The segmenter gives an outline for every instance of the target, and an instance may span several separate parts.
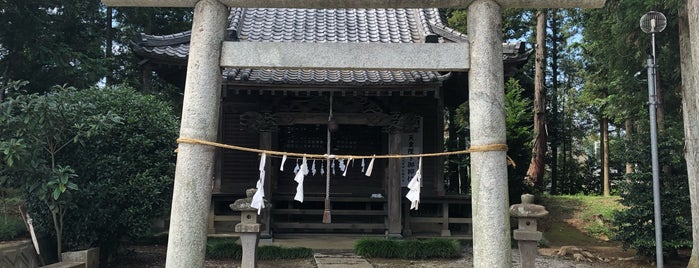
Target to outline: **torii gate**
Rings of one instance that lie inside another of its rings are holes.
[[[112,6],[169,7],[194,7],[194,14],[187,69],[180,136],[208,141],[216,141],[217,136],[221,86],[221,67],[261,68],[354,69],[468,71],[470,113],[469,117],[471,146],[505,144],[504,81],[501,38],[502,8],[600,8],[606,0],[193,0],[101,0],[104,4]],[[469,43],[431,44],[391,44],[369,43],[350,44],[334,43],[280,43],[224,42],[225,31],[229,7],[287,8],[461,8],[468,7],[467,31]],[[211,194],[215,149],[209,146],[183,143],[179,144],[166,263],[166,267],[203,267],[206,244],[207,222]],[[473,257],[474,267],[512,267],[511,257],[506,151],[486,151],[471,153],[472,189]],[[394,200],[399,200],[400,196],[388,196]]]

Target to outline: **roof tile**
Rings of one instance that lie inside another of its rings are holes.
[[[423,42],[423,36],[438,34],[447,34],[446,39],[453,42],[464,42],[468,37],[444,25],[439,10],[433,9],[313,9],[231,8],[228,27],[232,39],[244,42],[312,42],[316,43],[333,42],[345,43],[368,42],[397,43],[414,43]],[[223,73],[226,83],[267,84],[355,85],[411,85],[423,83],[441,83],[446,77],[436,72],[422,71],[374,71],[352,70],[244,69],[226,69]],[[179,60],[184,64],[188,55],[190,31],[177,34],[162,36],[141,35],[140,41],[136,39],[132,47],[139,55],[170,61]]]

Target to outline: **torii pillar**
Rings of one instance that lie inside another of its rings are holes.
[[[203,0],[196,3],[192,28],[183,103],[180,136],[208,141],[217,141],[222,77],[220,63],[221,46],[224,39],[228,14],[228,8],[217,0]],[[179,144],[178,149],[168,242],[166,263],[166,267],[202,267],[206,249],[208,218],[213,180],[216,148],[208,146],[192,144]]]
[[[416,70],[469,71],[469,117],[472,146],[505,144],[504,81],[501,38],[502,8],[600,8],[606,0],[365,0],[361,1],[345,0],[101,0],[108,6],[195,7],[190,45],[180,136],[214,142],[217,138],[221,79],[221,67],[309,68],[391,70]],[[303,44],[290,50],[281,45],[268,43],[228,42],[222,46],[227,15],[227,6],[238,7],[279,8],[468,8],[469,45],[457,44]],[[203,145],[179,144],[167,255],[166,267],[203,267],[215,148]],[[474,248],[473,267],[512,267],[509,220],[506,156],[504,151],[473,152],[471,157]],[[257,56],[252,63],[236,63],[247,59],[234,56],[237,51],[240,55]]]
[[[504,79],[502,55],[502,15],[500,5],[493,1],[485,0],[476,0],[468,7],[467,20],[467,32],[471,49],[471,68],[468,73],[469,93],[469,123],[471,147],[499,144],[506,144],[506,133],[504,91]],[[512,267],[511,249],[506,151],[501,151],[471,152],[471,164],[472,222],[474,267]]]

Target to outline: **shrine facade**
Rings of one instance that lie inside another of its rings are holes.
[[[333,155],[402,155],[444,151],[444,106],[455,106],[467,100],[467,74],[460,72],[343,69],[246,69],[222,68],[221,73],[222,85],[218,142],[226,144],[283,152],[325,154],[328,147]],[[268,162],[265,183],[265,196],[273,206],[262,214],[263,236],[286,233],[372,233],[393,236],[413,235],[471,237],[470,196],[448,194],[444,189],[444,160],[441,156],[423,159],[421,202],[419,210],[409,210],[410,203],[405,197],[407,183],[416,171],[417,158],[395,159],[376,159],[370,176],[365,172],[372,159],[334,160],[328,170],[325,160],[309,160],[309,173],[304,182],[304,203],[293,200],[296,189],[294,174],[301,159],[291,158],[271,158]],[[439,9],[296,9],[274,8],[230,8],[226,36],[227,41],[244,42],[379,43],[468,43],[468,36],[448,27]],[[259,155],[249,152],[218,149],[209,220],[209,234],[230,233],[240,217],[227,206],[245,195],[246,189],[255,187],[259,176],[258,164]],[[152,73],[183,89],[189,51],[190,31],[164,36],[141,35],[131,46],[140,57],[146,74]],[[529,56],[522,43],[503,44],[503,61],[506,75],[522,66]],[[323,223],[324,199],[329,192],[332,217],[331,223]],[[328,125],[333,128],[328,141]],[[325,184],[328,172],[330,185]]]

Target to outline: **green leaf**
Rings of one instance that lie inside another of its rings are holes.
[[[61,192],[59,188],[58,188],[54,189],[54,190],[52,194],[52,196],[54,200],[58,200],[61,194]]]
[[[66,185],[66,189],[67,188],[71,190],[78,190],[78,185],[72,182],[68,182]]]

